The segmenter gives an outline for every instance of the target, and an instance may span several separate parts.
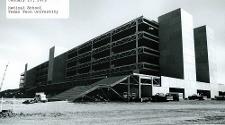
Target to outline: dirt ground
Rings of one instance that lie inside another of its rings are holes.
[[[225,101],[217,101],[213,100],[201,101],[190,101],[186,100],[178,102],[174,102],[154,103],[150,102],[144,103],[93,103],[69,103],[64,101],[58,102],[53,102],[32,104],[26,105],[21,103],[25,99],[6,99],[3,105],[3,109],[12,109],[16,113],[15,117],[7,118],[0,118],[0,125],[70,125],[68,124],[75,125],[147,125],[154,124],[152,125],[161,124],[225,124]]]

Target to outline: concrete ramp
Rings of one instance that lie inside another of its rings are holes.
[[[106,78],[96,82],[90,85],[86,86],[77,86],[68,90],[65,91],[57,95],[52,97],[53,99],[64,100],[73,101],[79,98],[84,96],[89,93],[103,86],[113,87],[114,86],[127,79],[128,75],[124,76],[119,76]]]

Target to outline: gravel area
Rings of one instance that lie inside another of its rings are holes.
[[[113,102],[101,103],[70,103],[65,101],[31,104],[27,105],[22,103],[25,99],[6,99],[3,105],[3,109],[12,109],[15,114],[13,117],[7,118],[0,118],[0,125],[66,125],[70,124],[75,125],[141,125],[174,124],[225,124],[225,101],[205,100],[207,101],[195,101],[185,100],[177,102],[172,102],[154,103],[150,102],[144,103],[117,103]]]

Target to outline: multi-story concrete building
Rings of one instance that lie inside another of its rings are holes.
[[[43,91],[50,95],[60,99],[67,99],[73,101],[83,99],[109,99],[115,99],[115,95],[122,99],[126,98],[139,99],[150,96],[153,94],[162,92],[163,93],[174,92],[183,94],[184,97],[194,94],[200,93],[212,98],[221,91],[225,91],[225,87],[217,83],[210,81],[216,77],[210,75],[217,70],[210,67],[212,63],[209,63],[212,55],[208,51],[210,46],[209,42],[213,40],[212,35],[208,35],[208,31],[206,27],[193,29],[193,20],[191,15],[180,8],[159,17],[159,23],[142,17],[137,18],[127,23],[97,37],[56,57],[54,57],[54,48],[50,48],[49,61],[39,65],[25,72],[23,76],[25,83],[22,84],[27,93],[33,93],[39,91]]]

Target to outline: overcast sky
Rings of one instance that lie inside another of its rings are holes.
[[[124,23],[142,15],[149,19],[157,20],[158,16],[178,8],[182,8],[193,15],[194,22],[194,26],[208,25],[214,30],[215,36],[215,55],[218,62],[218,81],[225,84],[225,76],[224,78],[225,70],[225,49],[224,51],[225,43],[225,0],[70,0],[70,18],[68,19],[55,20],[45,19],[28,20],[16,19],[6,19],[5,12],[5,0],[0,0],[0,77],[1,79],[6,64],[10,62],[3,87],[3,89],[9,89],[18,88],[19,84],[20,75],[24,70],[24,66],[28,61],[28,67],[29,69],[45,61],[47,61],[49,48],[55,45],[56,47],[56,56],[76,46],[81,44],[90,39],[106,32]]]

